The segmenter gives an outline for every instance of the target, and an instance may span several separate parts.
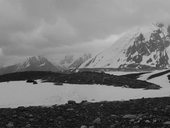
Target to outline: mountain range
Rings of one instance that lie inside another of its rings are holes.
[[[23,61],[19,63],[13,65],[7,66],[0,68],[0,74],[6,74],[15,72],[32,71],[44,71],[61,72],[70,71],[75,70],[83,63],[92,56],[90,55],[92,54],[83,54],[85,55],[75,58],[70,56],[66,56],[63,60],[61,60],[59,64],[54,64],[46,58],[42,56],[36,56],[28,57]]]
[[[110,48],[103,51],[92,57],[92,55],[88,53],[89,54],[78,55],[76,56],[72,55],[68,55],[63,58],[57,65],[53,63],[46,58],[41,56],[37,56],[29,57],[24,61],[13,65],[0,68],[0,74],[4,74],[8,73],[26,71],[51,71],[55,72],[74,71],[77,69],[81,70],[82,69],[106,69],[131,70],[146,70],[165,69],[170,67],[170,26],[167,26],[161,23],[157,24],[152,24],[148,26],[137,27],[124,33],[116,42],[113,42],[113,44]]]

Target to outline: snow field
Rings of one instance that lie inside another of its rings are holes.
[[[13,108],[20,106],[37,106],[41,105],[44,106],[48,106],[56,104],[60,105],[61,104],[67,103],[68,100],[74,100],[77,102],[81,102],[82,100],[86,100],[92,102],[107,101],[124,100],[135,99],[145,97],[145,98],[150,97],[158,97],[169,96],[170,94],[170,87],[164,87],[159,90],[154,90],[132,89],[127,88],[99,85],[77,85],[65,84],[62,86],[57,86],[52,84],[54,83],[42,83],[38,82],[38,84],[34,85],[30,83],[26,83],[25,81],[16,81],[14,82],[6,82],[0,83],[0,108],[12,107]]]

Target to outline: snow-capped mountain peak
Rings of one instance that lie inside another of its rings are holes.
[[[0,70],[0,74],[12,73],[13,72],[28,71],[50,71],[57,72],[62,71],[62,68],[59,66],[54,66],[47,58],[40,56],[35,56],[31,57],[27,57],[23,62],[9,66],[1,68]]]
[[[170,63],[169,56],[170,58],[170,46],[169,48],[170,42],[170,35],[169,31],[170,27],[167,27],[160,23],[161,24],[153,24],[149,26],[137,27],[123,34],[110,48],[105,50],[94,57],[80,66],[80,68],[110,68],[131,69],[138,69],[157,68],[165,68],[169,67]]]
[[[40,56],[34,56],[32,57],[28,57],[24,62],[17,64],[18,66],[18,70],[23,70],[21,69],[30,68],[28,67],[35,65],[33,66],[37,66],[36,67],[45,65],[50,62],[44,57]]]

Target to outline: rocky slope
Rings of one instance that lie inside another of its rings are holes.
[[[58,66],[54,66],[49,60],[44,57],[38,56],[32,56],[34,57],[30,57],[28,58],[24,61],[20,63],[13,65],[1,68],[0,69],[0,74],[5,74],[14,72],[29,71],[50,71],[57,72],[62,71],[62,68]]]
[[[168,68],[170,65],[170,27],[167,27],[160,23],[160,24],[153,25],[133,29],[133,30],[129,31],[126,33],[119,39],[109,48],[98,54],[94,57],[80,66],[80,68],[117,68],[126,70],[127,69],[133,69],[137,70],[139,69],[143,70],[154,69],[161,69]]]

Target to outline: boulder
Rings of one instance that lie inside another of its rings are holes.
[[[14,126],[13,122],[9,122],[6,126],[8,128],[13,128]]]
[[[98,124],[96,125],[101,124],[101,119],[99,117],[97,118],[93,121],[93,124]]]
[[[166,125],[170,125],[170,121],[167,121],[162,124]]]
[[[128,119],[134,119],[138,117],[136,115],[128,114],[126,115],[124,115],[123,118]]]
[[[89,128],[85,125],[83,125],[79,128]]]

